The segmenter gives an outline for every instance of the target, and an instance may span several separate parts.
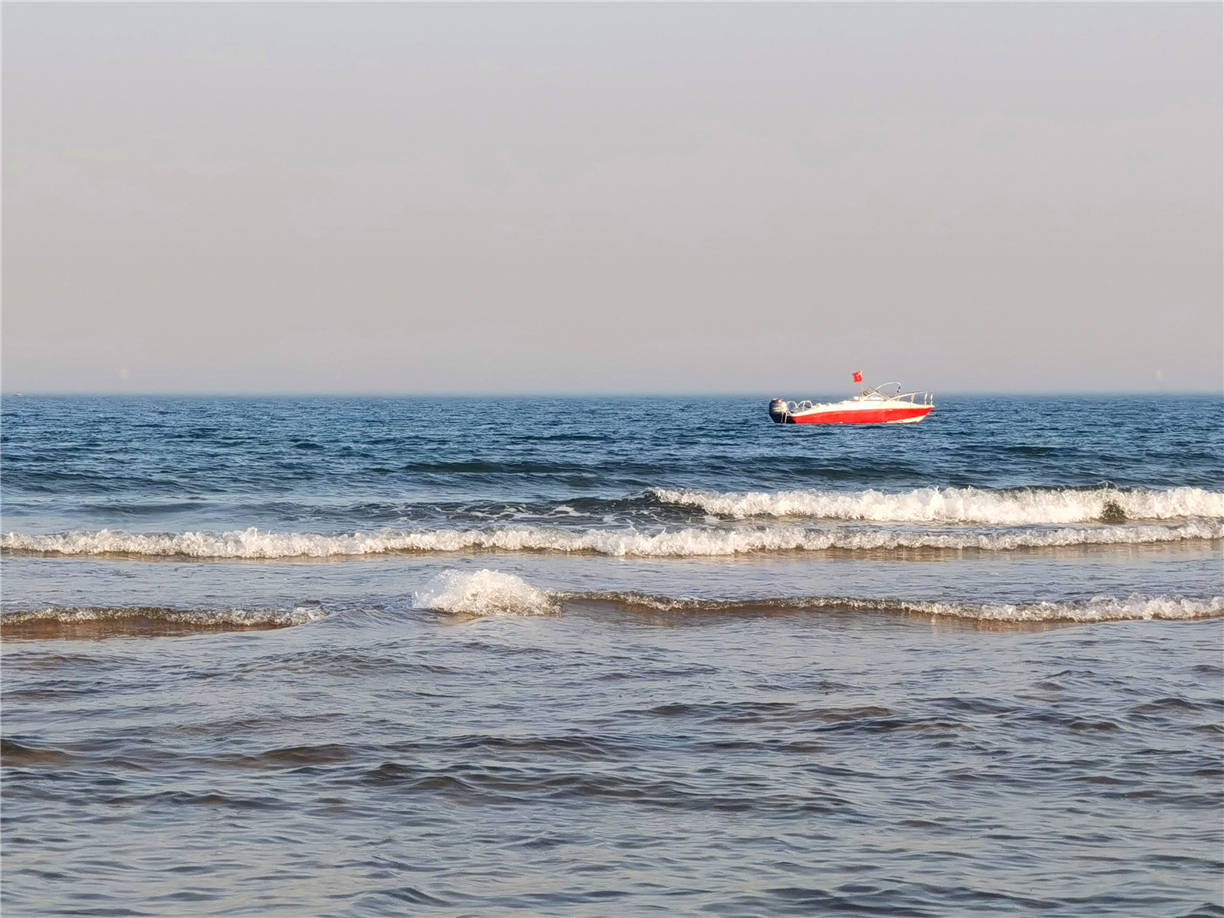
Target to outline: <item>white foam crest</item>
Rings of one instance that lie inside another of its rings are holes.
[[[845,492],[812,489],[771,492],[719,492],[684,489],[652,489],[649,493],[662,502],[701,509],[707,513],[733,518],[800,516],[814,518],[879,522],[905,522],[976,523],[1007,525],[1055,525],[1098,520],[1115,506],[1132,520],[1167,520],[1191,518],[1224,519],[1224,494],[1193,487],[1180,487],[1167,490],[1099,488],[1086,490],[1044,488],[994,491],[971,488],[923,488],[901,493],[885,493],[873,490]]]
[[[551,614],[557,611],[556,603],[548,592],[533,586],[517,576],[493,570],[484,569],[473,572],[452,570],[442,573],[433,588],[414,594],[417,606],[448,613],[481,616],[518,616]]]
[[[594,553],[619,557],[699,557],[791,551],[920,549],[975,549],[994,552],[1031,547],[1151,543],[1224,538],[1224,522],[1196,520],[1177,525],[1101,525],[1078,528],[1020,529],[998,532],[901,532],[894,530],[813,529],[796,526],[779,526],[750,529],[689,528],[646,533],[633,529],[580,531],[534,526],[468,530],[387,531],[334,536],[297,533],[263,533],[254,529],[225,533],[136,534],[108,531],[46,535],[8,533],[0,537],[0,549],[71,556],[118,555],[212,559],[280,559],[342,557],[389,553],[502,552]]]
[[[7,613],[0,617],[0,623],[11,625],[47,622],[66,624],[98,622],[115,622],[143,619],[203,627],[282,627],[304,624],[324,618],[329,614],[320,608],[296,608],[292,610],[253,610],[237,609],[215,610],[180,610],[144,607],[116,608],[53,608]]]
[[[1095,597],[1085,602],[1042,602],[1022,604],[993,603],[978,605],[947,603],[905,603],[900,605],[908,612],[1003,623],[1058,622],[1086,623],[1137,620],[1194,620],[1224,615],[1224,597],[1219,596],[1208,599],[1196,599],[1177,597],[1135,595],[1127,598]]]
[[[75,532],[36,536],[10,532],[0,537],[0,548],[17,551],[29,551],[68,555],[106,555],[110,554],[211,559],[270,559],[377,554],[396,548],[384,534],[372,533],[332,536],[296,533],[275,533],[249,529],[218,534],[190,531],[181,533],[153,534],[130,533],[105,529],[95,532]]]
[[[984,603],[980,604],[887,599],[872,599],[841,597],[805,597],[732,600],[707,600],[664,597],[632,593],[569,594],[566,599],[608,601],[664,612],[750,612],[761,609],[802,611],[807,610],[850,610],[964,619],[988,622],[1036,623],[1045,622],[1077,622],[1084,623],[1133,620],[1192,620],[1224,616],[1224,596],[1201,599],[1170,596],[1134,595],[1122,598],[1102,596],[1079,602]]]

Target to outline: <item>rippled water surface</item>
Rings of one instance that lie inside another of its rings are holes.
[[[763,399],[438,399],[99,399],[26,397],[3,401],[2,505],[3,796],[0,903],[4,914],[216,915],[555,914],[1224,915],[1224,471],[1219,398],[944,398],[928,421],[905,428],[804,429],[770,424]]]

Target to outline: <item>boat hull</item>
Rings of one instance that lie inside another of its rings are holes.
[[[904,407],[890,408],[885,407],[853,409],[814,409],[789,415],[784,423],[805,424],[877,424],[916,423],[921,421],[932,411],[934,406],[924,405],[908,405]]]

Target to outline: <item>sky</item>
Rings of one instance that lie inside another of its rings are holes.
[[[1222,4],[295,4],[5,4],[3,8],[3,259],[0,384],[5,392],[348,393],[756,393],[797,398],[852,389],[851,372],[935,391],[1220,391],[1224,384],[1224,108]]]

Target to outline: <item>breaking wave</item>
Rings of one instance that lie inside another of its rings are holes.
[[[392,553],[513,552],[583,553],[623,557],[703,557],[800,551],[916,549],[1002,551],[1027,548],[1158,543],[1224,538],[1224,521],[1194,520],[1175,525],[1106,525],[1001,531],[899,531],[894,529],[808,528],[796,526],[776,526],[750,529],[690,528],[644,532],[634,529],[598,529],[576,530],[532,526],[461,530],[384,531],[338,535],[264,532],[254,528],[217,534],[202,532],[143,534],[108,530],[39,535],[10,532],[0,536],[0,549],[12,553],[78,556],[267,560],[305,558],[338,558]]]
[[[444,571],[433,588],[414,595],[417,607],[468,616],[513,616],[559,614],[567,608],[609,604],[629,613],[723,614],[790,613],[829,611],[868,612],[939,619],[944,618],[996,624],[1087,623],[1138,620],[1196,620],[1224,616],[1224,596],[1198,598],[1158,595],[1100,596],[1078,601],[1039,601],[1024,603],[978,603],[820,596],[722,600],[668,597],[634,592],[564,592],[543,590],[514,575],[487,569],[474,572]]]
[[[756,517],[803,517],[854,521],[968,523],[1007,525],[1052,525],[1122,518],[1133,520],[1168,520],[1194,518],[1224,519],[1224,493],[1189,487],[1162,490],[1101,488],[1083,490],[1040,488],[996,491],[967,488],[923,488],[901,493],[884,493],[873,490],[845,492],[812,489],[771,492],[722,492],[682,489],[651,489],[648,493],[662,503],[696,508],[710,514],[737,519]]]
[[[1224,616],[1224,596],[1205,599],[1166,596],[1094,597],[1086,601],[1013,603],[963,603],[834,597],[781,598],[753,600],[719,600],[675,599],[635,593],[567,594],[567,601],[610,602],[630,610],[672,613],[749,613],[755,611],[861,611],[938,618],[949,618],[994,623],[1085,623],[1136,620],[1194,620]]]
[[[1018,626],[1066,623],[1084,624],[1141,620],[1188,621],[1224,617],[1224,596],[1201,598],[1162,595],[1100,596],[1078,601],[990,602],[986,603],[820,596],[741,599],[676,598],[635,592],[564,592],[541,589],[512,574],[486,569],[475,571],[444,571],[430,587],[414,594],[414,607],[462,617],[508,617],[559,615],[571,610],[589,612],[610,606],[626,614],[702,615],[780,615],[828,612],[854,612],[962,621],[986,625]],[[180,635],[205,632],[279,629],[306,624],[328,616],[321,608],[296,608],[292,610],[181,610],[152,607],[126,608],[52,608],[0,614],[0,633],[4,638],[61,639]]]
[[[450,613],[476,616],[513,615],[539,615],[555,613],[558,608],[551,594],[529,584],[515,575],[486,569],[474,572],[447,571],[442,574],[433,588],[415,594],[415,601],[419,607]]]
[[[326,617],[327,613],[319,608],[298,608],[291,610],[182,610],[154,607],[122,607],[118,608],[53,608],[0,614],[0,633],[7,637],[60,637],[84,634],[97,637],[121,634],[141,634],[186,633],[202,631],[262,630],[282,628],[305,624]]]

